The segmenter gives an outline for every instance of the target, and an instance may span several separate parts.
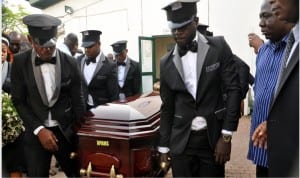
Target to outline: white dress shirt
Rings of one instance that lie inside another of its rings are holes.
[[[186,87],[189,92],[193,97],[196,101],[197,87],[198,87],[197,84],[198,83],[197,76],[197,53],[196,53],[189,51],[185,54],[185,55],[181,57],[182,64],[183,68],[184,76],[184,82]],[[204,129],[207,127],[207,123],[204,117],[200,116],[196,116],[193,120],[191,126],[191,130],[195,130],[196,131]],[[196,40],[197,40],[197,36],[193,39]]]
[[[47,63],[40,65],[41,69],[42,75],[44,81],[45,89],[48,101],[50,101],[54,93],[56,87],[55,76],[55,65],[53,64]],[[48,127],[53,127],[58,125],[58,122],[54,120],[52,120],[51,112],[49,110],[48,119],[44,124]]]
[[[41,68],[41,72],[44,83],[46,93],[48,101],[50,101],[53,96],[56,87],[55,74],[55,64],[45,63],[39,66],[35,66],[35,67],[39,67]],[[58,123],[56,120],[52,120],[52,116],[50,110],[48,113],[48,118],[45,122],[44,125],[47,127],[53,127],[58,125]],[[42,128],[44,128],[44,126],[40,126],[34,130],[34,134],[37,135]],[[56,53],[56,51],[52,54],[55,54],[51,57],[55,57]]]
[[[125,80],[126,79],[125,72],[126,66],[120,65],[118,67],[118,83],[121,88],[124,86]],[[126,65],[128,58],[127,60],[127,56],[125,60],[124,61]]]

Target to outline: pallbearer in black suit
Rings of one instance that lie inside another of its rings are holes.
[[[101,47],[100,36],[103,32],[96,30],[88,30],[86,31],[82,31],[82,45],[85,49],[85,54],[78,57],[78,64],[82,73],[84,77],[83,87],[85,96],[85,100],[87,103],[88,110],[99,105],[107,103],[118,99],[117,71],[116,64],[112,61],[106,58],[106,57],[103,53],[100,48]]]
[[[80,78],[81,76],[75,61],[71,57],[56,49],[56,44],[57,26],[61,24],[60,20],[49,15],[43,14],[34,14],[23,17],[23,22],[27,25],[29,33],[28,37],[34,48],[15,56],[11,73],[11,92],[13,102],[21,118],[24,122],[26,130],[24,136],[24,146],[28,177],[48,177],[52,154],[54,155],[61,166],[62,169],[68,177],[77,177],[79,174],[76,161],[70,157],[71,152],[76,151],[78,140],[75,130],[79,121],[82,117],[84,113],[83,95]]]
[[[127,41],[123,40],[122,41],[118,41],[112,44],[113,51],[117,62],[118,70],[118,77],[119,95],[119,99],[121,100],[125,98],[123,97],[127,97],[135,95],[140,93],[141,89],[141,72],[140,68],[139,63],[133,60],[127,56],[128,51],[127,48]]]
[[[230,160],[231,146],[231,136],[238,126],[239,110],[241,99],[241,92],[237,73],[234,64],[232,51],[226,42],[223,37],[214,37],[204,36],[197,31],[198,20],[196,3],[200,0],[176,0],[169,4],[163,8],[167,13],[167,17],[170,29],[177,45],[161,59],[160,68],[160,93],[162,101],[161,111],[159,153],[161,151],[161,167],[165,168],[168,163],[168,154],[170,155],[172,171],[174,177],[224,177],[224,171],[225,163]],[[222,97],[225,92],[226,100]]]

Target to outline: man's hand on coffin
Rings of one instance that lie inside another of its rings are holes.
[[[163,171],[166,172],[168,171],[170,163],[170,158],[168,153],[160,153],[160,166]]]
[[[39,141],[40,141],[43,147],[47,150],[51,152],[54,152],[58,150],[58,146],[57,143],[58,141],[56,137],[53,133],[53,132],[45,128],[43,128],[43,130],[42,128],[38,134]]]

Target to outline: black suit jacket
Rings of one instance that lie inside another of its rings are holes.
[[[24,122],[26,130],[33,133],[34,130],[39,126],[44,125],[44,121],[48,118],[49,109],[52,115],[52,119],[59,121],[59,126],[67,140],[71,142],[76,141],[76,134],[73,127],[84,114],[84,109],[83,96],[80,77],[80,73],[76,64],[73,58],[57,50],[57,55],[59,58],[60,68],[61,74],[57,79],[55,94],[57,98],[56,102],[50,107],[46,105],[44,99],[46,95],[45,92],[43,82],[37,82],[38,79],[35,77],[34,70],[40,70],[38,66],[37,68],[32,61],[32,49],[15,56],[11,73],[11,93],[13,102],[20,116]]]
[[[106,58],[102,52],[100,56],[100,60],[97,64],[97,66],[94,72],[93,77],[89,84],[88,85],[83,74],[85,63],[86,57],[85,55],[79,56],[77,60],[78,64],[78,65],[83,76],[83,86],[85,98],[85,102],[86,101],[89,93],[93,98],[94,106],[96,106],[110,102],[111,102],[118,99],[118,90],[117,67],[115,63],[115,62]]]
[[[125,69],[125,80],[123,88],[119,87],[119,92],[124,93],[126,97],[132,96],[138,94],[140,94],[141,88],[141,72],[140,68],[139,63],[129,58],[127,58],[127,61]]]
[[[197,116],[202,116],[206,118],[210,145],[213,150],[217,141],[221,134],[221,128],[234,132],[237,128],[239,115],[238,113],[241,100],[241,96],[238,77],[234,66],[233,55],[230,48],[222,37],[208,37],[198,34],[197,72],[198,82],[198,86],[196,96],[196,101],[188,91],[184,83],[183,73],[183,69],[180,58],[177,51],[177,47],[162,58],[160,66],[160,93],[162,101],[160,127],[160,142],[159,146],[170,148],[171,153],[179,154],[183,152],[187,143],[191,130],[191,121]],[[223,96],[224,91],[227,95],[226,103],[224,103]],[[226,112],[222,108],[227,108]]]
[[[254,77],[251,75],[249,66],[240,58],[238,56],[234,55],[233,60],[235,61],[237,72],[239,76],[240,85],[242,93],[242,99],[245,99],[246,97],[246,95],[249,89],[249,85],[252,85],[254,82]]]
[[[274,177],[299,177],[299,43],[288,64],[285,75],[283,76],[281,81],[278,87],[275,97],[271,106],[269,116],[267,122],[267,132],[268,136],[267,139],[268,149],[269,171],[269,176]]]

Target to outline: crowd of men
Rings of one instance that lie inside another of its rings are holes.
[[[28,41],[31,45],[29,49],[21,51],[21,35],[14,31],[8,36],[2,36],[2,49],[15,54],[2,57],[2,64],[9,64],[5,71],[7,75],[3,75],[2,88],[8,88],[7,92],[11,94],[14,105],[23,121],[26,129],[19,139],[20,145],[16,142],[4,146],[3,151],[6,155],[3,161],[3,176],[21,177],[24,171],[28,177],[48,177],[51,159],[53,154],[67,177],[79,177],[76,160],[71,160],[69,154],[76,149],[78,140],[75,130],[84,119],[84,112],[100,105],[120,99],[123,103],[126,97],[137,95],[141,93],[141,72],[139,64],[127,56],[127,41],[118,41],[111,45],[114,52],[115,60],[108,59],[101,50],[101,43],[100,39],[101,31],[97,30],[87,30],[82,32],[82,45],[85,54],[78,53],[78,39],[76,35],[71,33],[66,36],[62,45],[56,45],[57,26],[61,24],[60,19],[44,14],[34,14],[23,17],[23,22],[28,26]],[[10,158],[17,156],[20,161],[16,162]],[[18,148],[17,150],[10,148]]]
[[[84,120],[86,112],[100,105],[117,100],[126,103],[126,97],[141,94],[141,73],[140,64],[128,56],[127,41],[121,40],[111,44],[113,55],[105,55],[101,49],[101,38],[102,32],[98,29],[90,29],[81,32],[83,53],[78,52],[78,38],[74,33],[67,34],[62,45],[56,45],[57,27],[62,23],[58,18],[45,14],[34,14],[23,17],[23,23],[27,26],[29,34],[22,47],[22,35],[15,32],[2,36],[2,88],[12,96],[13,103],[20,117],[24,121],[25,130],[18,141],[3,147],[6,156],[3,160],[6,176],[19,177],[25,172],[27,177],[48,177],[52,156],[54,156],[67,177],[80,177],[76,161],[69,154],[77,150],[78,143],[76,131]],[[210,33],[199,30],[199,19],[197,15],[197,0],[174,0],[162,8],[166,13],[168,24],[176,45],[162,57],[160,65],[160,96],[162,101],[159,136],[157,148],[160,154],[160,165],[162,170],[167,171],[170,165],[173,177],[225,177],[225,164],[230,160],[231,150],[231,139],[238,126],[241,102],[245,97],[248,84],[253,83],[248,67],[246,72],[240,71],[241,59],[235,55],[223,37],[215,37]],[[256,177],[299,176],[299,4],[299,0],[262,0],[259,24],[263,33],[269,41],[263,43],[257,48],[256,71],[254,82],[254,105],[250,133],[248,158],[257,166]],[[18,162],[10,159],[16,155],[20,158]],[[251,41],[253,35],[248,35]]]

